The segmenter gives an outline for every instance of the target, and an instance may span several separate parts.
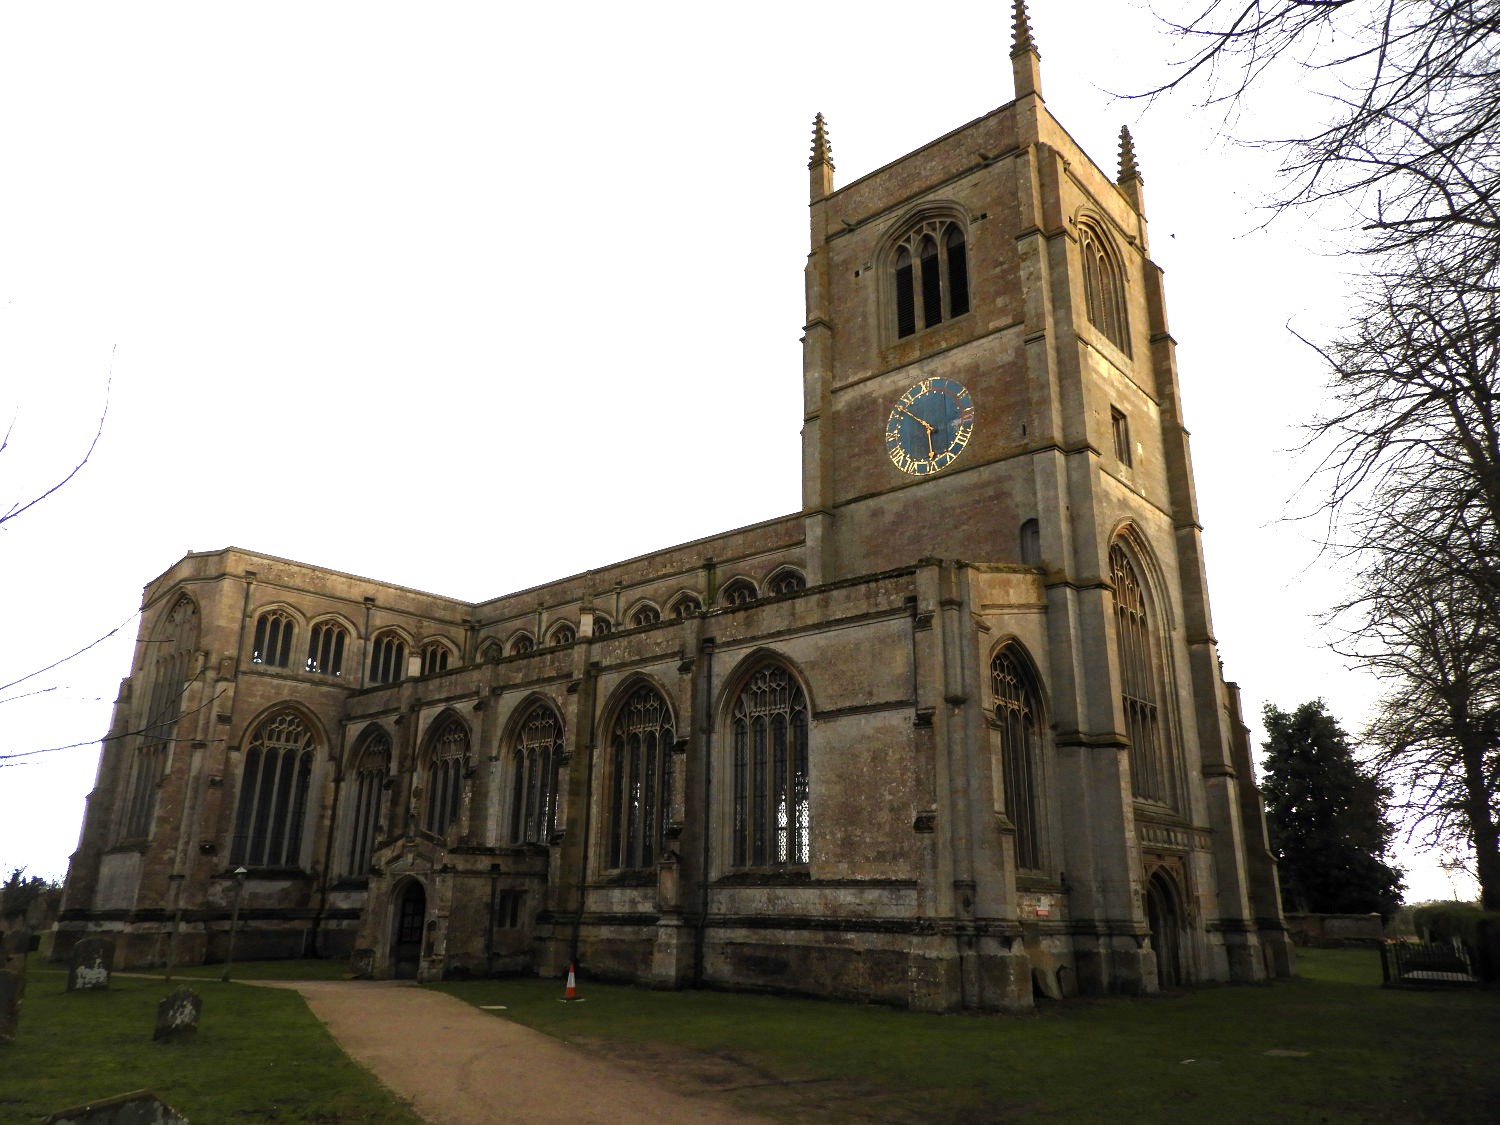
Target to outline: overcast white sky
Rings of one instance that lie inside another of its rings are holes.
[[[0,770],[0,867],[64,874],[117,686],[129,667],[141,587],[184,554],[231,544],[474,600],[797,509],[808,144],[813,113],[825,113],[842,184],[1011,99],[1009,3],[898,4],[865,0],[773,0],[751,8],[696,3],[5,5],[0,14],[0,407],[15,426],[0,462],[0,508],[44,489],[70,469],[89,442],[112,379],[105,433],[91,461],[64,490],[0,530],[0,684],[31,672],[121,626],[113,638],[54,672],[1,692],[0,750],[85,744]],[[1248,716],[1322,695],[1352,732],[1360,727],[1377,688],[1328,652],[1313,616],[1336,597],[1340,580],[1314,548],[1315,528],[1280,520],[1305,470],[1286,453],[1318,401],[1323,374],[1286,325],[1314,334],[1340,317],[1343,264],[1323,253],[1330,239],[1303,220],[1260,226],[1275,159],[1217,141],[1218,117],[1177,96],[1148,108],[1109,96],[1150,86],[1180,52],[1143,7],[1102,0],[1033,0],[1047,104],[1101,166],[1113,170],[1119,126],[1130,123],[1145,178],[1154,257],[1165,266],[1225,673],[1243,686]],[[1318,108],[1287,95],[1236,127],[1255,135]],[[1411,859],[1409,898],[1448,897],[1456,887],[1428,860]]]

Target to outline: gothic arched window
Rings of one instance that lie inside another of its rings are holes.
[[[743,577],[738,577],[726,584],[720,594],[721,601],[724,606],[733,607],[746,605],[758,599],[759,594],[755,585],[750,579]]]
[[[428,755],[427,797],[425,822],[427,830],[440,837],[445,837],[458,822],[462,796],[465,760],[469,747],[468,730],[461,720],[455,717],[444,723],[430,742]]]
[[[613,625],[608,617],[602,614],[596,613],[593,618],[592,635],[597,636],[605,636],[610,634],[613,630]]]
[[[970,308],[969,279],[965,236],[960,224],[950,219],[931,219],[918,224],[897,243],[892,259],[896,336],[903,338],[967,313]]]
[[[538,702],[532,706],[516,730],[513,753],[513,782],[511,836],[513,843],[548,843],[554,826],[557,774],[563,749],[563,729],[561,720],[548,704]]]
[[[342,673],[342,664],[348,633],[338,622],[325,621],[314,625],[310,632],[306,668],[308,672],[339,677]]]
[[[630,619],[632,627],[639,627],[657,624],[661,619],[660,611],[653,605],[647,603],[639,606],[632,612]]]
[[[774,573],[767,583],[768,595],[775,596],[799,592],[806,589],[806,579],[799,570],[788,567]]]
[[[422,675],[429,675],[446,671],[452,656],[451,651],[446,644],[440,641],[429,641],[422,647],[421,654]]]
[[[1124,717],[1130,749],[1132,788],[1135,797],[1170,805],[1172,783],[1160,709],[1163,697],[1158,664],[1159,644],[1142,583],[1136,567],[1124,548],[1118,543],[1110,548],[1109,558],[1116,609],[1116,628]]]
[[[672,603],[671,610],[673,617],[680,620],[701,613],[703,609],[701,601],[696,594],[689,592],[684,592]]]
[[[1124,271],[1113,245],[1103,233],[1087,223],[1079,223],[1079,242],[1083,261],[1084,283],[1087,316],[1091,323],[1114,344],[1128,355],[1130,353]]]
[[[388,632],[377,636],[372,644],[369,681],[376,684],[386,684],[396,682],[405,677],[407,658],[406,642],[397,634]]]
[[[573,644],[576,640],[577,633],[573,625],[566,621],[555,626],[549,636],[548,643],[553,646],[561,646]]]
[[[509,655],[524,655],[533,652],[536,646],[535,641],[529,632],[522,631],[513,636],[509,643]]]
[[[385,784],[388,777],[392,746],[389,736],[381,729],[363,739],[350,780],[351,797],[347,859],[345,865],[345,875],[359,879],[367,875],[379,832],[384,803]]]
[[[291,616],[276,609],[261,614],[257,620],[252,651],[252,663],[281,667],[289,667],[295,626]]]
[[[1015,829],[1016,860],[1019,868],[1035,870],[1041,867],[1040,833],[1038,819],[1038,776],[1041,741],[1040,696],[1028,667],[1015,645],[1007,645],[992,659],[990,667],[995,726],[998,732],[999,767],[1004,787],[1004,808]]]
[[[153,827],[158,794],[167,764],[184,695],[190,683],[198,641],[199,621],[196,603],[184,593],[157,625],[151,646],[155,655],[142,731],[143,742],[133,757],[121,830],[123,839],[148,838]]]
[[[637,688],[620,707],[612,724],[609,743],[610,803],[608,866],[619,869],[647,868],[654,864],[663,849],[672,796],[672,749],[675,734],[670,709],[658,691],[647,685]]]
[[[300,865],[304,822],[315,747],[314,734],[294,711],[285,711],[266,720],[257,728],[244,755],[236,822],[229,863],[251,867],[294,867]]]
[[[504,656],[503,647],[499,641],[493,638],[484,642],[480,647],[479,654],[482,661],[489,663],[496,663]]]
[[[733,863],[738,866],[778,866],[807,864],[810,852],[809,723],[806,694],[788,669],[774,662],[758,669],[748,678],[731,706],[730,719],[732,753],[733,821]]]

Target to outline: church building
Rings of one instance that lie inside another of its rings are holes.
[[[1099,169],[1047,110],[1024,3],[1016,2],[1013,100],[851,183],[837,186],[826,123],[816,118],[809,169],[811,237],[806,276],[800,511],[480,603],[462,601],[235,548],[189,554],[145,587],[137,656],[119,695],[67,881],[58,950],[89,934],[112,938],[119,968],[249,957],[338,956],[381,978],[566,972],[653,984],[786,991],[938,1010],[1028,1008],[1037,995],[1122,992],[1289,975],[1293,967],[1236,687],[1223,679],[1209,608],[1194,485],[1160,269],[1150,259],[1142,180],[1126,130],[1115,176]]]

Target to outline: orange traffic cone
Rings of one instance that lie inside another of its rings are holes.
[[[575,965],[570,962],[568,969],[565,991],[563,1002],[578,1001],[576,982]]]

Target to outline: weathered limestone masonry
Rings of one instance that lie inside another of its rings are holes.
[[[138,659],[123,684],[69,876],[57,950],[87,935],[109,935],[119,966],[224,959],[236,917],[235,956],[349,955],[376,977],[586,971],[668,987],[708,984],[871,999],[929,1009],[1020,1009],[1034,998],[1287,975],[1292,965],[1236,690],[1219,671],[1161,273],[1149,258],[1141,176],[1126,132],[1116,178],[1101,172],[1047,112],[1024,6],[1016,3],[1013,101],[853,183],[837,188],[826,124],[816,119],[811,164],[801,512],[475,605],[233,548],[189,555],[146,588]]]

